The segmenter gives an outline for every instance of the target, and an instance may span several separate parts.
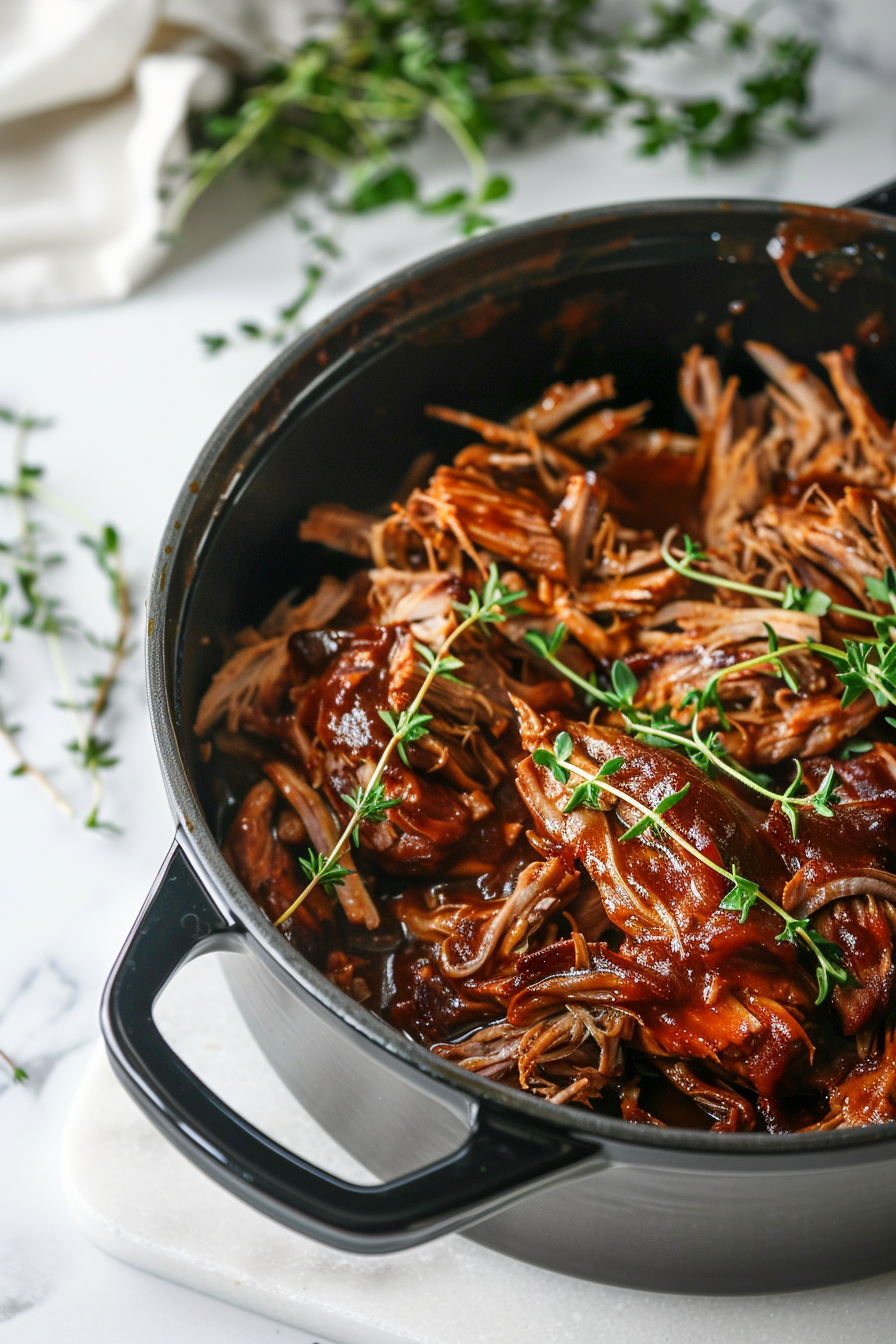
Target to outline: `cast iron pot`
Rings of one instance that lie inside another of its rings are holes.
[[[511,228],[415,265],[356,299],[282,353],[225,418],[195,465],[170,517],[152,582],[147,629],[149,700],[158,753],[177,823],[175,844],[106,986],[102,1026],[116,1073],[154,1122],[192,1161],[241,1198],[287,1225],[338,1248],[369,1254],[400,1250],[455,1230],[506,1254],[566,1273],[618,1285],[678,1292],[745,1293],[802,1288],[873,1275],[896,1267],[896,1125],[803,1135],[727,1134],[637,1126],[521,1094],[438,1059],[340,992],[269,924],[229,868],[218,846],[227,810],[191,729],[199,699],[222,658],[223,636],[261,618],[284,593],[310,591],[332,557],[296,539],[296,525],[313,503],[334,499],[366,510],[385,505],[415,454],[430,447],[448,457],[465,443],[457,429],[424,419],[422,406],[437,401],[505,420],[554,379],[615,372],[622,402],[653,396],[657,423],[686,426],[674,387],[681,353],[697,339],[752,388],[761,378],[740,351],[744,338],[768,340],[802,360],[864,334],[859,374],[882,412],[896,414],[889,327],[896,325],[896,228],[885,191],[840,212],[761,201],[672,201],[582,212]],[[265,1055],[305,1108],[384,1183],[363,1188],[335,1178],[280,1147],[211,1093],[166,1044],[152,1020],[154,1000],[188,958],[222,948],[231,992]],[[788,239],[803,235],[792,278],[818,308],[813,311],[787,289],[767,248],[783,219]]]

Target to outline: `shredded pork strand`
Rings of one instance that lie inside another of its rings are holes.
[[[458,451],[450,466],[419,457],[389,512],[317,503],[299,523],[299,538],[353,558],[359,571],[346,581],[327,576],[303,602],[287,600],[232,641],[196,712],[195,728],[236,805],[223,850],[245,887],[272,920],[280,920],[306,888],[310,853],[328,854],[351,818],[351,800],[370,783],[396,718],[413,702],[431,659],[457,627],[461,606],[495,567],[518,604],[488,631],[465,632],[426,694],[422,730],[391,755],[380,780],[389,806],[360,823],[339,857],[340,880],[314,889],[282,924],[283,933],[337,986],[449,1062],[557,1105],[586,1106],[636,1123],[734,1130],[823,1130],[896,1120],[896,754],[884,708],[867,692],[846,699],[832,663],[813,648],[864,633],[891,610],[882,594],[896,565],[896,453],[893,427],[862,389],[853,347],[821,353],[811,368],[763,342],[747,342],[746,352],[768,381],[751,396],[697,345],[684,353],[678,388],[695,433],[647,425],[651,401],[619,407],[613,373],[550,385],[535,403],[508,419],[435,405],[425,409],[456,431]],[[626,714],[587,694],[589,684],[609,691],[617,659],[633,674],[635,710],[674,727],[691,725],[694,697],[716,686],[696,721],[731,767],[713,770],[659,736],[634,736]],[[812,958],[780,937],[783,916],[760,902],[744,918],[724,905],[730,882],[718,869],[738,872],[839,951],[849,975],[820,1005]],[[796,831],[773,795],[791,785],[798,761],[809,793],[836,779],[830,815],[803,807]],[[674,523],[666,543],[687,529],[706,551],[699,582],[664,564],[661,530]],[[668,815],[687,849],[658,828],[627,835],[643,812],[674,792],[680,799]],[[786,587],[817,590],[852,614],[779,603]],[[575,783],[605,767],[614,787],[577,801]],[[787,659],[788,679],[764,655],[771,639],[801,648]],[[667,521],[655,531],[641,526],[633,489]],[[561,732],[568,736],[567,774],[545,764]]]

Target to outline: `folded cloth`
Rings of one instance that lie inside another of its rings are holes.
[[[6,0],[0,11],[0,122],[119,92],[129,81],[139,55],[149,41],[157,22],[157,0]]]
[[[14,311],[123,298],[145,279],[165,255],[165,187],[173,169],[184,164],[188,151],[185,123],[190,108],[215,106],[226,95],[229,77],[220,56],[257,66],[299,42],[322,11],[314,0],[4,0],[0,5],[0,311]]]

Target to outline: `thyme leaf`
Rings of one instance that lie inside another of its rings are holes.
[[[617,700],[616,708],[628,708],[633,707],[633,701],[638,689],[638,679],[628,666],[622,660],[615,660],[611,669],[611,679]]]
[[[398,801],[386,799],[382,776],[395,749],[407,764],[406,745],[426,734],[432,716],[421,709],[427,693],[440,668],[460,663],[450,652],[456,641],[469,630],[479,629],[487,638],[491,627],[518,613],[517,601],[527,596],[525,591],[512,591],[502,582],[496,564],[492,563],[481,590],[471,590],[468,602],[453,604],[460,619],[432,656],[425,659],[426,669],[421,685],[411,703],[397,715],[389,710],[379,710],[380,717],[390,730],[390,739],[380,756],[365,787],[342,799],[353,809],[348,822],[328,855],[301,861],[308,884],[292,904],[275,922],[278,927],[286,921],[319,883],[334,886],[347,875],[339,862],[351,838],[357,846],[360,837],[359,824],[361,820],[386,820],[386,810]],[[332,876],[334,872],[342,873],[342,878]]]
[[[577,785],[563,810],[567,814],[573,811],[578,807],[584,805],[599,811],[603,806],[603,797],[600,786],[599,781],[615,773],[624,765],[624,758],[618,756],[602,764],[593,779],[581,783]]]
[[[404,710],[396,717],[389,711],[379,709],[379,716],[390,729],[397,743],[399,754],[405,764],[409,764],[406,749],[407,745],[426,735],[432,715],[420,712],[412,713],[408,710]]]
[[[695,162],[733,160],[773,135],[805,137],[816,46],[797,35],[766,30],[751,8],[734,17],[704,0],[654,0],[637,21],[610,27],[596,0],[476,0],[476,4],[423,0],[347,0],[343,16],[327,34],[317,32],[263,72],[236,78],[230,98],[214,112],[195,114],[191,122],[192,156],[173,176],[167,194],[172,200],[169,228],[174,233],[208,186],[242,163],[288,201],[305,191],[336,221],[401,204],[424,215],[452,219],[460,235],[470,236],[497,223],[492,208],[512,191],[510,179],[491,170],[485,153],[491,141],[524,141],[552,126],[593,134],[619,124],[633,128],[640,153],[653,157],[678,146]],[[239,341],[286,340],[341,249],[330,229],[302,212],[293,217],[307,249],[301,288],[269,324],[246,319],[230,334],[207,333],[200,339],[211,355]],[[647,53],[672,52],[714,60],[726,50],[740,63],[741,75],[734,97],[673,95],[639,82],[635,71]],[[448,138],[463,163],[467,180],[430,197],[424,188],[411,150],[433,128]]]
[[[847,742],[837,754],[842,761],[847,761],[853,757],[864,754],[873,749],[874,743],[867,739],[856,737]]]
[[[866,592],[875,600],[884,604],[888,603],[896,614],[896,570],[891,566],[887,566],[883,580],[867,575],[864,580]]]
[[[740,914],[740,924],[745,923],[753,906],[759,898],[760,892],[759,885],[750,881],[738,873],[736,865],[732,864],[731,871],[733,886],[720,903],[720,908],[735,911]]]
[[[400,804],[400,799],[387,797],[384,785],[380,782],[367,792],[359,787],[354,794],[341,794],[342,799],[351,809],[357,820],[352,833],[353,842],[357,848],[360,842],[360,822],[365,821],[371,824],[377,824],[388,820],[388,810]]]
[[[569,778],[569,774],[560,761],[553,753],[545,749],[538,749],[532,753],[532,758],[536,764],[541,765],[550,770],[556,780],[561,784],[565,784]]]
[[[435,675],[452,682],[459,683],[460,679],[452,674],[463,667],[463,662],[455,657],[448,655],[439,658],[429,646],[416,640],[414,646],[420,656],[422,670],[427,673],[431,668]]]
[[[832,604],[832,600],[829,595],[818,589],[803,587],[798,588],[788,581],[785,587],[782,608],[786,610],[802,611],[820,617],[826,615]]]
[[[309,850],[307,857],[299,857],[299,864],[308,881],[321,886],[332,896],[334,892],[334,888],[343,882],[350,874],[350,870],[342,866],[332,857]]]
[[[619,838],[620,842],[634,838],[642,834],[648,829],[657,830],[657,818],[661,817],[683,799],[688,793],[691,786],[688,781],[681,789],[666,796],[655,804],[652,814],[646,816],[623,833]]]
[[[493,561],[489,567],[486,580],[481,591],[471,590],[468,602],[464,603],[454,602],[453,606],[464,622],[469,621],[484,625],[502,623],[506,618],[522,615],[522,609],[516,604],[527,595],[524,589],[512,592],[500,581],[497,566]]]
[[[0,1050],[0,1060],[7,1068],[11,1076],[13,1083],[25,1083],[28,1079],[28,1075],[26,1071],[15,1063],[4,1051]]]
[[[567,758],[565,765],[557,761],[556,742],[554,752],[545,747],[532,754],[532,759],[550,769],[559,768],[567,776],[577,776],[586,787],[576,786],[564,810],[568,812],[581,805],[594,806],[598,801],[593,791],[597,789],[641,812],[640,820],[619,837],[620,841],[635,839],[649,830],[664,834],[693,858],[730,882],[731,887],[720,902],[721,908],[738,912],[743,924],[757,900],[776,913],[783,922],[783,928],[775,940],[800,945],[811,952],[815,960],[818,989],[817,1005],[824,1001],[831,989],[831,981],[846,985],[850,980],[839,946],[816,933],[809,925],[808,919],[796,919],[754,883],[738,872],[736,864],[728,867],[716,862],[694,845],[673,826],[666,816],[689,792],[690,784],[667,796],[651,807],[613,783],[581,769]]]
[[[7,577],[0,579],[0,637],[6,644],[19,643],[18,632],[26,632],[45,640],[61,694],[54,703],[70,714],[75,738],[66,746],[90,780],[92,792],[84,824],[92,829],[115,829],[99,817],[104,792],[103,773],[117,763],[112,740],[101,732],[127,651],[132,610],[119,535],[112,525],[101,526],[46,486],[44,469],[26,457],[32,432],[48,428],[51,422],[0,407],[0,421],[13,430],[12,469],[9,480],[0,481],[0,495],[8,499],[14,527],[13,537],[0,543],[0,569],[5,568]],[[108,590],[116,616],[116,632],[112,639],[104,639],[85,626],[76,613],[67,610],[48,585],[53,571],[66,561],[65,555],[49,547],[46,520],[51,514],[67,516],[84,529],[77,539],[90,552]],[[74,810],[46,776],[25,757],[19,738],[20,726],[11,725],[0,709],[0,736],[15,759],[13,774],[32,778],[67,816]],[[105,667],[87,678],[88,696],[80,697],[75,693],[66,658],[65,647],[77,641],[103,653]]]
[[[744,593],[764,601],[780,603],[783,609],[801,610],[820,617],[831,611],[868,621],[876,625],[882,622],[889,628],[889,618],[881,618],[874,613],[832,602],[820,589],[798,588],[788,582],[783,591],[763,588],[716,574],[712,572],[695,568],[696,563],[709,560],[709,556],[698,547],[688,535],[682,534],[683,556],[679,557],[672,552],[669,534],[661,544],[661,553],[664,563],[682,576],[713,587]]]

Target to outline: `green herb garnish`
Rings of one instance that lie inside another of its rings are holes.
[[[299,860],[308,883],[296,900],[275,922],[279,926],[288,919],[319,883],[331,889],[345,879],[349,871],[340,866],[340,859],[351,838],[358,844],[360,822],[364,820],[379,821],[386,819],[387,810],[399,800],[387,800],[381,780],[394,750],[407,764],[406,745],[426,734],[432,716],[422,711],[423,701],[434,679],[446,664],[453,668],[463,665],[455,658],[449,656],[451,648],[462,635],[475,627],[487,634],[488,628],[518,611],[516,601],[526,596],[523,591],[512,592],[501,582],[496,565],[492,562],[481,590],[471,592],[467,602],[453,604],[461,619],[430,659],[426,659],[426,671],[421,685],[411,704],[397,715],[386,709],[378,713],[392,733],[365,787],[342,797],[353,811],[342,833],[328,855],[310,855],[307,860]]]
[[[170,229],[175,230],[207,187],[239,162],[262,174],[288,199],[310,190],[332,215],[362,215],[401,202],[425,215],[453,217],[462,235],[472,235],[498,222],[492,208],[512,191],[509,178],[491,170],[484,151],[491,140],[520,142],[549,125],[595,134],[622,122],[634,130],[640,152],[652,157],[677,145],[695,161],[732,159],[754,149],[771,131],[805,137],[815,45],[795,35],[766,32],[751,8],[734,17],[704,0],[653,0],[635,21],[612,25],[596,0],[479,0],[473,3],[438,0],[348,0],[344,15],[328,35],[311,37],[260,77],[237,78],[229,102],[213,113],[196,115],[191,123],[194,151],[184,180],[167,190],[174,198]],[[303,212],[294,217],[309,250],[300,290],[270,324],[244,320],[232,336],[216,333],[201,338],[211,354],[239,340],[286,340],[341,248],[329,231]],[[734,97],[671,95],[637,82],[633,68],[648,54],[673,51],[737,61],[743,70]],[[432,197],[426,193],[410,151],[433,128],[447,136],[465,165],[467,180]]]
[[[7,1068],[11,1076],[13,1083],[25,1083],[28,1079],[28,1075],[26,1071],[14,1063],[14,1061],[4,1052],[0,1049],[0,1060]]]
[[[573,749],[567,750],[565,741],[558,750],[561,738],[568,738],[569,734],[563,733],[556,738],[553,751],[543,747],[532,753],[533,760],[549,769],[561,783],[566,783],[570,776],[576,776],[585,783],[576,787],[563,809],[566,813],[582,805],[595,806],[595,795],[585,791],[595,789],[631,806],[641,814],[641,819],[619,836],[620,842],[636,839],[649,830],[656,834],[663,833],[701,863],[729,881],[732,886],[720,903],[722,909],[738,911],[744,923],[753,905],[759,900],[780,917],[785,925],[776,940],[801,944],[812,952],[817,964],[818,1005],[826,998],[833,982],[844,984],[849,983],[849,974],[842,962],[841,948],[812,931],[806,919],[796,919],[762,891],[759,886],[738,873],[736,866],[728,868],[712,860],[677,831],[666,815],[689,794],[690,783],[660,800],[654,807],[649,807],[627,791],[608,781],[606,774],[586,772],[569,760]],[[619,767],[615,761],[606,763],[614,767],[609,773],[614,774]]]
[[[93,829],[115,829],[99,818],[104,789],[102,773],[116,763],[111,741],[100,733],[127,652],[131,617],[131,599],[123,567],[118,532],[108,525],[102,527],[45,485],[43,468],[26,460],[30,435],[51,423],[0,407],[0,420],[13,430],[12,469],[9,480],[0,482],[0,494],[10,502],[14,535],[0,543],[0,579],[0,639],[8,645],[17,643],[20,632],[29,632],[45,641],[60,690],[54,704],[70,713],[74,736],[67,748],[91,780],[91,796],[85,824]],[[50,548],[44,518],[47,512],[64,515],[86,530],[77,539],[90,551],[107,585],[116,615],[116,633],[110,641],[95,634],[53,594],[49,582],[53,571],[65,561],[64,555]],[[34,779],[67,816],[73,809],[44,773],[27,760],[20,743],[21,726],[10,722],[0,710],[0,734],[16,760],[12,774]],[[66,644],[78,639],[105,655],[105,668],[82,683],[87,694],[76,694],[65,655]]]

